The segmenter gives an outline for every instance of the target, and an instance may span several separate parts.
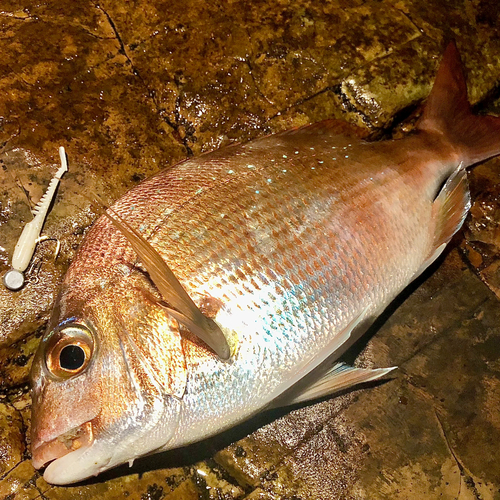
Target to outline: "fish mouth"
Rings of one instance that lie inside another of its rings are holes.
[[[41,468],[53,461],[81,448],[87,448],[94,442],[94,436],[92,422],[89,421],[62,434],[50,441],[40,443],[33,447],[32,452],[32,460],[33,466],[37,469]]]

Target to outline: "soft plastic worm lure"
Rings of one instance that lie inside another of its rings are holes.
[[[24,284],[24,272],[28,266],[31,260],[38,242],[46,238],[40,237],[41,230],[47,216],[48,210],[59,182],[63,174],[68,170],[66,156],[64,147],[59,147],[59,153],[61,162],[61,166],[52,179],[46,191],[38,203],[33,210],[34,219],[26,224],[16,245],[12,259],[12,268],[6,272],[3,278],[4,285],[9,289],[14,291],[20,289]]]

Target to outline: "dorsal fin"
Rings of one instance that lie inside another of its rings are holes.
[[[195,304],[162,257],[154,247],[137,231],[133,228],[111,208],[105,210],[99,200],[93,200],[95,206],[96,202],[103,213],[125,237],[137,254],[153,282],[166,302],[172,307],[167,310],[180,322],[184,324],[190,331],[208,345],[221,359],[226,360],[230,358],[230,350],[227,340],[218,325],[211,319],[205,316]]]
[[[369,130],[343,120],[333,118],[329,118],[318,122],[286,130],[277,134],[279,136],[284,136],[300,134],[302,135],[309,134],[316,136],[323,134],[330,135],[338,135],[345,136],[346,139],[351,138],[365,139],[373,132]]]

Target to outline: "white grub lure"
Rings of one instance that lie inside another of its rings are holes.
[[[51,203],[62,175],[68,170],[66,155],[64,147],[59,147],[59,153],[61,162],[61,166],[56,173],[50,182],[46,191],[38,203],[33,210],[34,219],[26,224],[15,247],[12,259],[12,268],[6,272],[3,278],[4,285],[10,290],[15,291],[19,290],[24,284],[24,273],[32,259],[37,244],[46,238],[40,236]]]

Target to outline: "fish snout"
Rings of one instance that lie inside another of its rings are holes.
[[[94,440],[93,423],[89,421],[66,432],[52,439],[46,440],[43,439],[45,432],[34,433],[32,440],[32,462],[34,467],[38,469],[53,461],[81,448],[90,446]]]

